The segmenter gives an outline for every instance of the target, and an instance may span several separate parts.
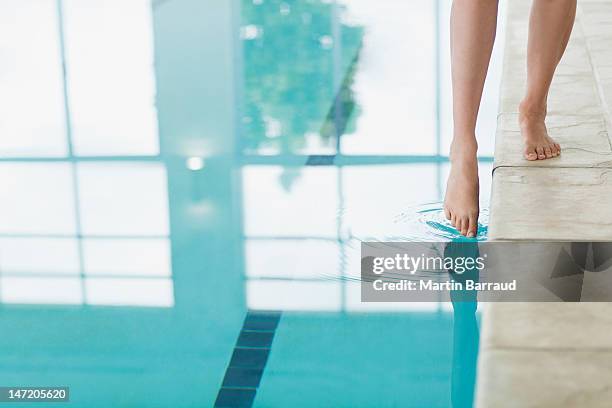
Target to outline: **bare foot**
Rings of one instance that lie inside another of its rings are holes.
[[[444,210],[446,217],[457,230],[463,235],[469,237],[475,237],[477,233],[479,209],[479,187],[477,157],[477,147],[476,142],[458,144],[454,141],[451,150],[451,168],[447,183],[446,193],[444,203]]]
[[[530,161],[549,159],[560,155],[561,151],[560,145],[548,135],[547,129],[545,124],[546,112],[546,108],[540,109],[534,109],[529,107],[527,103],[521,102],[519,109],[519,122],[525,146],[524,153],[524,158]]]

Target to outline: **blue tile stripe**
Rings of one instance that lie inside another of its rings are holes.
[[[243,329],[240,334],[237,343],[237,347],[258,348],[270,348],[274,335],[274,331],[257,331],[245,330]]]
[[[281,312],[271,311],[262,312],[256,311],[248,311],[234,349],[215,403],[216,408],[248,408],[252,407],[270,352],[275,332],[281,317]]]
[[[310,155],[307,160],[306,165],[309,166],[326,166],[333,165],[336,155]]]
[[[221,388],[219,392],[215,403],[215,407],[240,407],[249,408],[252,406],[256,393],[256,389],[244,388],[240,389],[236,388]]]

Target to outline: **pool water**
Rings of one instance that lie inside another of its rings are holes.
[[[69,386],[71,400],[56,407],[471,407],[473,402],[479,335],[476,303],[365,303],[360,300],[360,242],[365,241],[465,241],[443,216],[442,203],[449,166],[447,154],[451,134],[446,29],[449,1],[412,0],[280,1],[113,0],[88,4],[74,0],[42,0],[32,4],[13,0],[0,4],[0,16],[16,16],[0,24],[0,50],[14,62],[0,68],[0,153],[0,386]],[[493,65],[480,124],[481,216],[477,240],[486,240],[498,68]]]

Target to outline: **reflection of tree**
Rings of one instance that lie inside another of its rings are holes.
[[[264,148],[280,152],[297,152],[306,146],[306,135],[319,135],[325,145],[334,145],[335,131],[346,131],[348,117],[355,114],[355,104],[350,87],[363,33],[363,28],[340,24],[342,49],[340,73],[345,76],[342,90],[334,89],[334,62],[332,32],[333,2],[320,0],[242,0],[242,22],[244,41],[245,96],[243,144],[248,152]],[[338,123],[339,118],[341,122],[337,130],[330,128],[329,123]]]

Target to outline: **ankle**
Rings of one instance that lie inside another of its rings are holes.
[[[538,101],[533,101],[527,98],[520,102],[519,107],[519,119],[522,123],[523,121],[536,120],[540,120],[545,118],[547,113],[547,107],[546,102]]]
[[[455,137],[451,144],[450,151],[450,158],[451,162],[457,162],[476,161],[477,155],[478,145],[475,138],[471,138],[459,139]]]

